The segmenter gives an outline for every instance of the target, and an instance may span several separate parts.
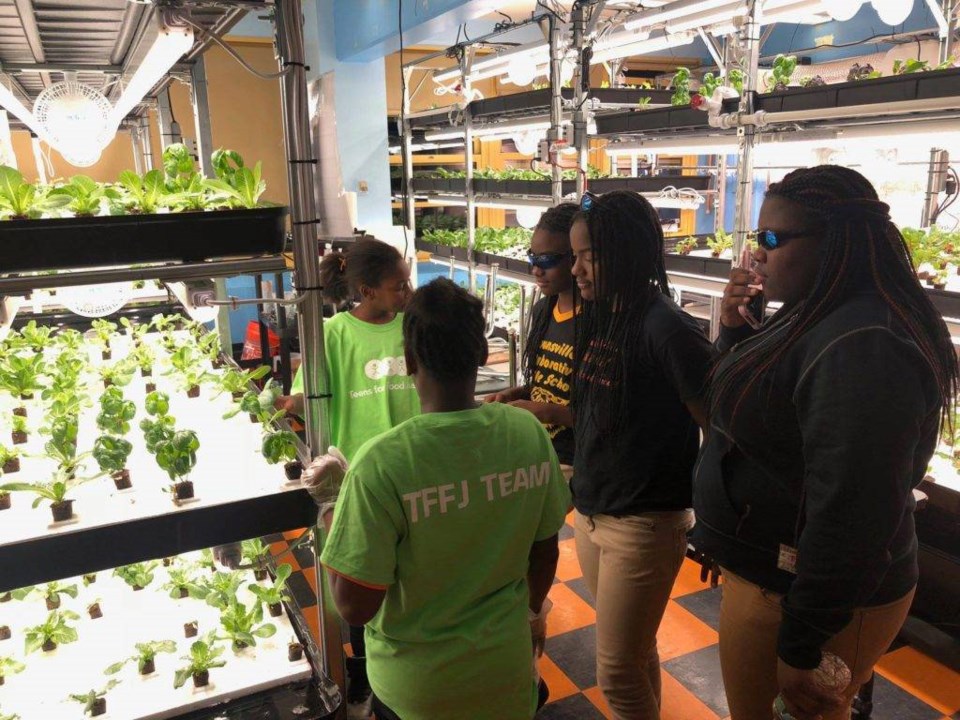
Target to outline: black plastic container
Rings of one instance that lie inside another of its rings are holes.
[[[588,187],[591,192],[598,194],[619,190],[628,190],[640,193],[659,192],[668,187],[687,188],[703,191],[709,189],[711,180],[710,176],[653,176],[651,177],[619,177],[603,178],[588,180]]]
[[[284,248],[286,207],[178,213],[27,220],[8,220],[0,222],[0,266],[4,273],[55,269],[125,265],[154,262],[197,262],[214,258],[245,257],[280,253]]]

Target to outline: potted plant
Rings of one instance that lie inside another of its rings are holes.
[[[944,290],[946,287],[948,273],[945,268],[937,270],[932,279],[932,285],[935,290]]]
[[[235,598],[240,588],[243,584],[243,575],[238,572],[222,572],[217,572],[207,579],[201,580],[198,584],[200,588],[200,596],[204,598],[207,604],[222,610],[228,606]]]
[[[241,554],[242,560],[245,564],[253,566],[254,570],[254,576],[257,581],[262,581],[267,579],[267,574],[266,561],[269,555],[269,548],[258,538],[242,541],[241,546]]]
[[[116,323],[106,320],[97,318],[91,322],[91,326],[95,334],[96,341],[100,345],[102,353],[102,359],[106,361],[110,360],[112,356],[110,342],[118,327]]]
[[[53,343],[53,328],[49,326],[39,326],[35,320],[31,320],[21,328],[20,335],[26,345],[36,353],[42,353],[45,348],[50,347]]]
[[[270,371],[270,367],[265,364],[253,370],[238,370],[231,368],[224,372],[219,381],[219,387],[222,392],[230,393],[234,400],[240,400],[249,389],[252,382],[259,380],[266,376]]]
[[[100,599],[99,598],[88,604],[86,609],[91,620],[101,619],[103,615],[102,610],[100,603]]]
[[[161,442],[156,449],[156,460],[161,469],[165,470],[173,483],[169,489],[175,502],[189,499],[194,497],[194,486],[188,477],[196,462],[196,453],[199,447],[199,441],[195,432],[191,430],[175,431],[172,436]]]
[[[256,645],[257,638],[265,639],[273,636],[276,632],[276,627],[271,623],[263,623],[263,612],[262,605],[257,601],[250,609],[234,597],[221,614],[220,621],[225,635],[222,639],[231,641],[233,650],[237,652]]]
[[[867,63],[861,66],[859,63],[854,63],[848,72],[847,81],[849,82],[880,78],[883,72],[875,71],[873,66]]]
[[[213,332],[207,332],[203,325],[197,325],[198,332],[202,333],[198,339],[198,347],[202,356],[208,359],[213,368],[220,368],[225,364],[221,352],[221,344],[219,335]]]
[[[20,471],[20,456],[19,451],[15,448],[8,448],[0,443],[0,474],[12,474]]]
[[[796,56],[779,54],[775,58],[770,75],[767,79],[767,85],[775,91],[786,91],[789,85],[797,65],[797,60]]]
[[[719,258],[723,252],[730,250],[733,246],[733,239],[731,235],[722,230],[718,230],[714,236],[707,239],[707,244],[711,252],[712,257]]]
[[[84,175],[77,175],[70,178],[67,183],[56,187],[51,191],[51,195],[62,195],[68,198],[66,209],[70,211],[77,217],[89,217],[101,214],[105,204],[110,200],[115,200],[119,198],[118,190],[109,185],[99,183]]]
[[[197,640],[191,645],[190,654],[181,658],[188,664],[175,672],[174,688],[179,689],[185,684],[188,678],[192,678],[195,688],[206,687],[209,683],[209,670],[222,667],[227,663],[220,658],[224,651],[223,647],[215,644],[216,640],[212,633],[203,640]]]
[[[189,597],[200,599],[205,597],[204,589],[195,581],[189,568],[172,568],[168,570],[169,581],[163,585],[163,589],[167,591],[171,599],[183,599]]]
[[[18,415],[13,415],[11,418],[11,440],[14,445],[24,444],[28,442],[29,436],[26,418]]]
[[[98,369],[99,374],[103,382],[104,388],[110,389],[112,386],[123,387],[129,384],[133,377],[135,370],[135,365],[127,359],[118,362],[112,365],[104,365]]]
[[[60,470],[66,479],[72,480],[85,459],[90,453],[77,454],[77,439],[79,427],[77,415],[63,415],[53,418],[44,430],[51,437],[45,444],[44,449],[47,457],[57,462]]]
[[[257,597],[259,601],[267,606],[271,617],[279,617],[282,613],[282,602],[289,602],[290,598],[283,591],[287,581],[292,572],[292,567],[285,562],[277,568],[275,581],[266,587],[258,585],[250,585],[249,590]]]
[[[25,665],[11,657],[0,657],[0,685],[5,684],[5,677],[20,673],[25,669]]]
[[[230,175],[205,181],[206,188],[213,190],[217,197],[222,199],[230,208],[256,208],[260,206],[260,198],[266,189],[266,184],[262,177],[262,162],[257,162],[253,169],[246,167],[239,167]]]
[[[291,639],[288,643],[288,660],[291,662],[296,662],[301,660],[303,656],[303,645],[297,641],[295,637],[291,637]]]
[[[0,166],[0,218],[19,219],[34,219],[46,214],[55,214],[69,204],[71,198],[61,195],[52,194],[52,187],[41,185],[35,185],[25,182],[20,172],[8,166]]]
[[[25,419],[27,413],[26,408],[23,402],[32,398],[35,392],[43,389],[39,379],[45,370],[43,355],[36,353],[29,356],[11,354],[0,360],[0,389],[6,390],[14,399],[18,399],[22,402],[14,411],[15,415]]]
[[[233,409],[224,414],[223,419],[229,419],[242,412],[248,412],[251,422],[258,422],[264,425],[274,424],[284,416],[284,412],[275,410],[275,402],[282,392],[279,384],[272,380],[266,383],[264,387],[259,393],[253,390],[247,391]]]
[[[89,480],[89,478],[80,479],[67,477],[61,469],[56,472],[52,481],[45,484],[17,483],[10,483],[0,486],[0,492],[32,492],[37,496],[33,502],[32,507],[36,508],[44,500],[49,501],[54,522],[63,522],[69,520],[73,517],[73,499],[67,499],[67,493],[76,486]]]
[[[50,613],[44,623],[27,629],[25,635],[25,653],[30,654],[38,650],[45,652],[50,652],[56,649],[58,645],[71,643],[78,640],[78,634],[75,628],[69,625],[67,621],[74,621],[80,619],[77,614],[68,610],[59,611],[55,610]]]
[[[689,255],[698,245],[698,240],[694,237],[691,236],[676,242],[675,248],[676,252],[681,255]]]
[[[119,436],[126,435],[130,429],[130,422],[136,414],[136,405],[131,401],[125,400],[123,392],[117,387],[108,387],[100,398],[101,410],[96,419],[97,426],[102,431]]]
[[[135,591],[140,591],[151,584],[154,578],[154,571],[159,564],[155,561],[141,563],[136,563],[119,567],[114,570],[113,575],[120,578]]]
[[[130,474],[127,464],[128,459],[132,451],[132,444],[124,438],[110,435],[100,435],[94,443],[93,456],[102,472],[109,474],[113,480],[117,490],[129,489],[132,485]]]
[[[116,680],[111,680],[100,690],[91,690],[84,694],[70,694],[69,699],[84,705],[84,715],[97,716],[105,714],[107,708],[105,695],[120,682]]]
[[[676,106],[689,105],[691,101],[690,86],[691,73],[689,69],[684,67],[678,67],[676,72],[673,77],[671,85],[673,92],[671,99],[671,105]]]
[[[105,674],[112,675],[118,673],[128,662],[136,662],[139,674],[148,675],[155,672],[155,657],[161,653],[175,653],[177,648],[175,641],[168,640],[164,641],[154,641],[135,644],[136,654],[111,665],[105,670]]]
[[[125,317],[120,317],[119,322],[130,339],[132,344],[135,348],[142,344],[143,338],[150,329],[150,323],[142,324]],[[141,281],[141,289],[143,286],[143,281]]]
[[[141,377],[147,378],[152,377],[155,360],[155,355],[153,349],[147,343],[139,343],[132,351],[132,357],[139,368]],[[147,393],[155,392],[155,386],[151,383],[147,383]]]
[[[121,207],[128,213],[132,215],[147,214],[154,214],[162,207],[166,192],[163,172],[159,170],[150,170],[142,176],[128,169],[119,175],[118,182],[123,192],[118,201],[114,202],[115,207]]]
[[[170,361],[172,368],[171,372],[178,371],[181,385],[186,389],[188,398],[198,398],[200,393],[200,384],[210,377],[200,366],[198,357],[194,353],[193,348],[188,345],[184,345],[171,354]]]
[[[78,597],[78,588],[76,584],[68,585],[62,585],[57,582],[51,582],[43,587],[42,592],[44,596],[47,610],[56,610],[62,605],[62,594],[75,599]]]
[[[283,429],[266,429],[271,426],[264,425],[265,430],[261,446],[261,453],[270,465],[284,462],[285,475],[291,480],[298,479],[302,471],[302,466],[297,460],[297,437],[292,431]]]

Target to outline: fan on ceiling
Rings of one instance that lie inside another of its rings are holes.
[[[97,163],[103,150],[112,138],[115,128],[110,128],[109,117],[113,107],[109,100],[97,89],[78,81],[75,73],[64,73],[64,80],[52,85],[41,92],[34,103],[33,114],[38,124],[45,134],[44,140],[60,152],[67,161],[78,167],[87,167]]]

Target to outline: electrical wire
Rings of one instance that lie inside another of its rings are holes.
[[[177,19],[192,27],[202,35],[209,37],[235,60],[245,69],[250,73],[264,80],[274,80],[282,78],[292,70],[291,65],[278,72],[274,73],[264,73],[254,68],[245,61],[236,51],[223,41],[221,36],[193,22],[187,17],[183,15],[176,15]]]
[[[949,197],[945,198],[944,202],[939,206],[931,219],[931,223],[935,223],[941,214],[955,203],[960,193],[960,178],[953,167],[948,167],[948,173],[953,177],[956,186],[954,191]]]

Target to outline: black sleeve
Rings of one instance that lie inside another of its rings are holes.
[[[720,329],[718,337],[714,344],[715,350],[720,353],[724,353],[738,343],[743,341],[751,337],[758,332],[746,324],[738,328],[729,328],[720,323]]]
[[[939,411],[929,367],[913,343],[898,338],[886,328],[872,326],[836,338],[801,375],[793,395],[803,440],[805,513],[797,550],[797,576],[782,602],[783,618],[778,637],[778,655],[791,666],[808,669],[818,666],[821,645],[851,621],[853,609],[864,606],[879,587],[891,563],[890,545],[906,511],[912,511],[912,488],[917,445],[928,444],[931,413]]]
[[[661,336],[655,338],[652,346],[655,357],[667,379],[684,402],[701,397],[704,393],[708,374],[712,365],[714,354],[713,346],[707,339],[694,319],[678,309],[669,322],[658,323]]]

